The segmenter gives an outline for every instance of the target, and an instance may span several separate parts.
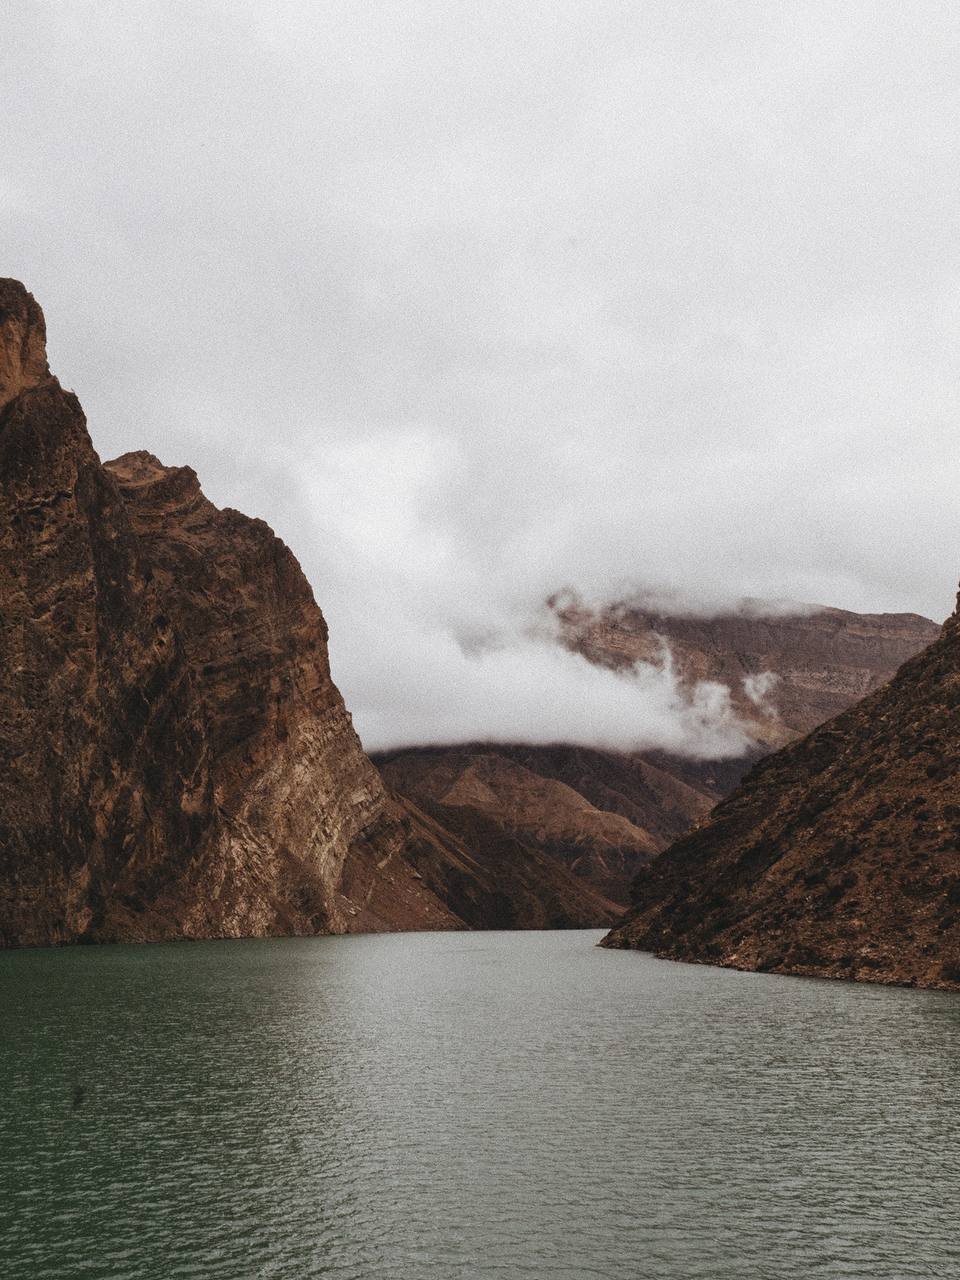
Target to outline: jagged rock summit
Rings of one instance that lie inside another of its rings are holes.
[[[756,970],[960,989],[960,612],[956,612],[944,625],[936,641],[900,669],[891,682],[799,741],[762,761],[705,822],[640,871],[633,888],[634,909],[605,941],[607,945],[651,950],[662,956]]]
[[[33,297],[16,280],[0,279],[0,410],[24,390],[37,386],[50,378],[46,354],[46,335],[43,313]]]
[[[0,294],[0,945],[336,931],[398,927],[456,927],[460,922],[433,894],[405,857],[409,827],[362,750],[328,669],[325,622],[292,552],[260,521],[212,506],[190,468],[169,468],[147,453],[129,454],[104,467],[93,449],[79,402],[48,373],[43,313],[22,284],[4,279]]]

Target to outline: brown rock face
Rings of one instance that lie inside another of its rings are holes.
[[[801,740],[762,761],[704,823],[645,868],[634,883],[634,909],[606,941],[608,945],[638,947],[666,956],[743,968],[960,989],[960,617],[955,613],[929,648],[905,664],[889,684]]]
[[[211,505],[189,468],[166,468],[148,454],[131,454],[103,467],[92,447],[79,403],[47,374],[41,310],[17,282],[0,283],[0,823],[0,944],[301,933],[394,927],[451,927],[461,923],[431,893],[404,858],[409,822],[395,808],[362,750],[328,671],[325,623],[293,555],[262,522]]]

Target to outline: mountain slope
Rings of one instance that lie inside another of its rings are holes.
[[[373,756],[389,786],[427,812],[482,860],[492,841],[510,841],[529,858],[546,857],[575,877],[584,893],[588,887],[622,912],[628,901],[629,885],[638,867],[710,809],[722,793],[703,782],[683,781],[645,759],[573,746],[542,747],[501,744],[478,744],[443,748],[410,748]],[[584,917],[587,923],[604,923],[603,916]]]
[[[403,797],[397,798],[410,822],[407,856],[426,886],[470,929],[535,929],[600,927],[615,923],[622,913],[622,905],[607,898],[599,888],[579,877],[549,850],[523,838],[479,810],[458,813],[451,808],[425,802],[422,807]]]
[[[634,908],[606,940],[607,945],[652,950],[665,956],[746,968],[938,987],[960,988],[960,618],[955,612],[932,645],[904,665],[889,684],[796,743],[762,761],[706,821],[640,872],[633,888]]]

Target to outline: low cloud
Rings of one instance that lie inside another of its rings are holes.
[[[331,652],[335,676],[345,693],[361,738],[370,750],[407,745],[477,741],[574,742],[625,750],[660,748],[685,755],[719,758],[741,755],[753,743],[724,686],[707,680],[687,687],[678,680],[669,646],[663,642],[657,660],[615,672],[594,664],[564,645],[556,598],[550,606],[545,583],[551,562],[517,547],[515,563],[503,548],[504,563],[493,564],[491,555],[474,555],[425,516],[448,479],[449,458],[414,431],[346,445],[323,458],[305,459],[300,500],[313,525],[304,547],[309,561],[322,549],[325,571],[321,600],[331,626]]]
[[[753,742],[732,707],[728,688],[706,680],[689,689],[681,686],[670,663],[641,663],[614,673],[545,638],[528,635],[500,636],[495,644],[472,649],[457,643],[451,632],[427,632],[420,626],[398,637],[394,620],[390,638],[395,673],[407,677],[379,682],[375,705],[354,707],[356,725],[369,749],[385,749],[403,745],[476,741],[575,742],[621,750],[659,748],[684,755],[719,759],[743,754]]]

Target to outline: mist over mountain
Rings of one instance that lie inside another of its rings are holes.
[[[750,611],[712,617],[659,614],[632,604],[594,610],[568,595],[554,603],[558,642],[613,675],[659,660],[680,697],[694,690],[710,690],[743,741],[740,751],[710,758],[652,750],[605,750],[562,743],[456,741],[380,753],[373,757],[388,784],[458,837],[481,858],[489,843],[511,841],[515,849],[548,854],[612,902],[626,905],[634,873],[708,814],[761,756],[794,739],[887,682],[899,666],[938,637],[938,625],[915,615],[866,615],[816,608],[770,617]]]

